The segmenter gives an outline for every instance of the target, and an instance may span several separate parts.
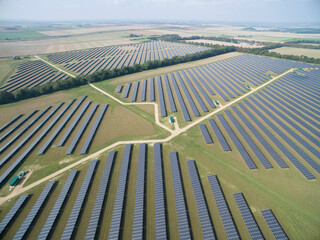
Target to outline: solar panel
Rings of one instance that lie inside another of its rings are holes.
[[[3,145],[0,149],[0,153],[2,152],[14,142],[26,131],[39,119],[52,107],[50,106],[48,106],[30,122],[21,130],[12,138]]]
[[[249,146],[255,154],[266,169],[268,169],[273,168],[269,161],[267,159],[263,154],[258,147],[247,133],[239,123],[229,110],[225,110],[226,115],[227,115],[237,129],[240,134],[241,134],[245,141]]]
[[[231,151],[231,149],[228,144],[225,138],[219,128],[214,119],[209,119],[208,121],[211,126],[211,127],[216,135],[219,141],[221,146],[224,151]]]
[[[18,239],[16,240],[23,239],[27,232],[30,227],[37,216],[41,207],[42,207],[50,193],[53,187],[56,182],[54,181],[49,181],[44,189],[36,202],[21,226],[20,227],[18,231],[16,233],[13,239]]]
[[[69,147],[66,152],[66,155],[68,155],[72,154],[73,151],[76,146],[76,145],[80,139],[82,135],[86,129],[95,112],[99,105],[97,104],[95,104],[91,110],[89,114],[83,123],[81,127],[77,133]]]
[[[171,112],[177,112],[177,111],[174,99],[172,93],[172,92],[168,79],[167,75],[164,75],[164,79],[167,91],[167,95],[169,100]]]
[[[114,206],[109,235],[108,239],[119,239],[121,221],[123,213],[123,209],[125,193],[127,180],[128,170],[131,154],[132,144],[126,144],[125,147],[122,162],[120,174],[118,181],[118,185],[117,190]]]
[[[39,111],[37,110],[35,110],[29,114],[13,127],[0,137],[0,142],[2,141],[6,138],[13,132],[17,129],[24,123],[29,119],[37,112]]]
[[[0,161],[0,166],[1,166],[17,152],[32,136],[46,123],[63,104],[64,103],[61,103],[57,105],[55,109],[53,109],[49,115],[44,119],[43,119],[41,123],[39,124],[17,145]],[[49,106],[48,108],[43,111],[41,115],[50,108]]]
[[[259,141],[273,158],[278,164],[281,168],[288,168],[288,166],[278,154],[269,144],[261,135],[253,126],[244,116],[236,107],[231,107],[231,108],[245,124],[247,127],[251,132]]]
[[[97,130],[107,109],[109,105],[105,103],[100,111],[99,115],[90,131],[88,136],[80,152],[80,154],[86,154],[90,145]]]
[[[265,117],[265,115],[258,111],[255,112],[266,122],[267,126],[268,125],[288,144],[308,163],[309,163],[310,166],[319,173],[320,173],[320,165],[317,163],[308,155],[298,146],[289,138],[288,139],[287,135],[283,132],[277,127],[269,120]],[[249,99],[262,109],[264,108],[263,106],[259,104],[256,100],[250,97]],[[270,116],[272,116],[274,120],[276,120],[275,116],[271,115],[273,114],[269,112]]]
[[[194,160],[189,160],[191,161],[187,161],[188,168],[193,190],[197,208],[200,220],[202,231],[205,240],[206,239],[215,239],[215,235],[214,232],[213,225],[210,218],[208,209],[204,194],[200,180],[197,169],[196,164]]]
[[[205,88],[211,95],[215,95],[215,93],[213,91],[204,79],[195,71],[198,68],[192,68],[191,70],[198,80],[200,80],[200,81]],[[190,76],[192,76],[191,73]],[[199,69],[198,71],[200,72]]]
[[[182,181],[178,159],[177,153],[175,152],[170,152],[170,158],[172,174],[174,189],[177,216],[178,220],[179,231],[180,239],[191,239],[191,236],[189,223],[188,219],[187,208],[185,200],[185,196]]]
[[[72,132],[73,130],[76,126],[83,115],[91,103],[91,101],[88,101],[83,107],[80,112],[74,120],[66,132],[57,145],[59,147],[63,146],[65,142],[68,138]]]
[[[7,214],[3,219],[0,224],[0,235],[4,232],[5,228],[11,223],[16,216],[18,212],[29,197],[31,195],[27,194],[24,194],[23,196],[22,194],[15,204],[10,210]]]
[[[73,115],[75,112],[79,107],[85,99],[88,96],[83,96],[74,107],[69,114],[65,117],[63,121],[55,131],[50,137],[47,141],[42,147],[37,154],[38,155],[44,154],[47,149],[52,142],[60,132]]]
[[[132,83],[128,83],[126,86],[123,96],[123,98],[128,98],[128,97]]]
[[[150,81],[150,101],[155,101],[155,91],[154,82],[154,78],[151,78]]]
[[[320,128],[320,124],[317,123],[316,121],[320,121],[320,117],[306,109],[308,109],[302,106],[302,104],[301,103],[294,102],[290,99],[289,98],[285,97],[286,93],[281,90],[278,89],[279,93],[281,93],[276,96],[273,95],[275,99],[277,99],[282,104],[294,112],[298,113],[300,117],[306,120],[308,122],[319,129]],[[268,90],[270,90],[270,87],[267,88]],[[316,121],[312,120],[315,119]],[[280,99],[282,99],[281,101]],[[313,118],[313,119],[310,119]]]
[[[185,121],[191,121],[191,119],[190,117],[184,101],[178,86],[175,78],[173,74],[171,72],[170,75],[174,88],[176,95],[177,95],[180,106],[181,109],[184,117]]]
[[[144,211],[145,199],[144,201],[145,193],[145,171],[146,171],[145,167],[146,155],[147,145],[145,144],[140,144],[139,149],[139,156],[137,174],[136,188],[135,201],[134,213],[133,226],[133,230],[132,239],[143,239],[144,235]]]
[[[315,179],[315,176],[299,162],[285,146],[268,130],[252,113],[246,109],[242,103],[239,103],[239,107],[251,118],[269,138],[286,156],[299,171],[309,180]],[[250,108],[254,107],[248,102],[246,102]],[[253,110],[257,111],[255,109],[255,108]]]
[[[190,94],[186,86],[179,73],[180,72],[176,73],[176,77],[177,76],[181,86],[182,86],[182,88],[186,96],[190,106],[195,117],[200,116],[200,114]]]
[[[313,147],[303,139],[295,132],[288,127],[286,123],[285,125],[282,120],[278,119],[273,113],[268,110],[263,106],[256,101],[254,100],[257,105],[258,106],[266,113],[276,122],[289,134],[294,138],[302,145],[319,159],[320,157],[320,152]],[[266,101],[261,98],[260,96],[256,96],[257,100],[258,99],[265,104],[266,104]],[[278,111],[270,106],[269,106],[275,113],[279,113]],[[261,91],[260,95],[266,97],[264,93],[262,92]]]
[[[234,193],[233,196],[235,200],[239,210],[241,214],[246,226],[252,239],[264,239],[260,230],[256,222],[248,205],[242,193]]]
[[[201,131],[203,137],[207,145],[208,144],[213,143],[212,139],[209,132],[208,132],[207,128],[205,124],[200,124],[199,127]]]
[[[198,68],[200,73],[203,77],[211,86],[215,91],[216,92],[222,97],[224,101],[229,101],[229,100],[225,95],[216,85],[212,80],[209,73],[208,74],[207,70],[202,67],[200,67]],[[203,73],[205,73],[210,77],[208,77]],[[203,71],[202,73],[200,70],[200,69]]]
[[[235,134],[227,122],[221,114],[216,115],[227,132],[237,148],[248,167],[250,169],[256,169],[257,167],[253,161],[250,156],[245,149]]]
[[[2,132],[4,130],[13,123],[21,117],[24,115],[22,114],[20,114],[18,115],[11,120],[5,124],[0,128],[0,132]]]
[[[61,240],[64,240],[71,239],[72,236],[76,225],[84,202],[87,195],[87,192],[89,188],[96,166],[98,162],[97,160],[92,160],[94,161],[91,161],[85,177],[82,184],[75,203],[64,230]]]
[[[267,210],[262,210],[261,212],[271,230],[276,240],[285,240],[289,239],[287,236],[279,223],[273,213],[270,209],[265,209]]]
[[[109,184],[110,175],[115,157],[116,153],[115,151],[110,151],[112,152],[109,152],[104,170],[100,183],[98,192],[96,197],[94,206],[91,215],[89,223],[86,234],[85,239],[95,239],[98,228],[99,220],[100,220],[103,206],[106,196],[107,189]]]
[[[194,77],[188,69],[185,71],[188,73],[191,78],[193,82],[197,87],[211,108],[216,108],[215,104],[213,102],[207,94],[201,85]],[[187,79],[188,79],[187,75],[186,78]],[[185,72],[183,71],[182,71],[183,73]]]
[[[227,203],[216,175],[209,175],[208,178],[214,197],[217,205],[224,228],[226,232],[228,240],[229,239],[240,239],[240,237],[238,233]]]
[[[136,102],[138,90],[139,88],[139,83],[141,82],[138,81],[136,82],[135,82],[133,94],[131,100],[131,102]]]
[[[197,100],[197,101],[200,106],[202,110],[202,111],[207,112],[208,112],[208,110],[198,93],[188,77],[183,70],[178,73],[182,74],[186,81],[193,94]]]
[[[155,143],[154,146],[154,167],[155,195],[155,205],[156,213],[155,211],[156,227],[156,239],[167,239],[166,225],[165,200],[165,191],[163,179],[163,172],[162,155],[161,144],[159,143]]]
[[[141,97],[140,101],[144,102],[145,100],[146,102],[146,97],[147,83],[147,79],[144,79],[142,85]]]
[[[53,208],[50,213],[38,237],[38,240],[42,240],[47,239],[51,231],[53,226],[55,223],[65,201],[73,183],[78,172],[79,171],[74,170],[69,174],[68,178],[61,191],[57,199]]]
[[[158,89],[160,104],[161,117],[163,117],[167,116],[166,108],[165,103],[163,92],[161,77],[159,75],[157,78],[158,85]]]
[[[224,81],[224,85],[221,82],[223,82],[223,79],[219,79],[221,81],[218,81],[218,78],[219,78],[215,72],[213,72],[210,65],[206,65],[202,68],[208,70],[212,75],[214,77],[210,79],[221,88],[230,98],[234,98],[234,97],[230,92],[229,90],[230,89],[232,89],[226,81],[225,83]],[[229,88],[228,90],[225,86],[224,86],[225,85],[229,87]],[[237,95],[239,95],[238,92]]]

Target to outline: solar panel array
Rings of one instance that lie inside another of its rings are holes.
[[[85,177],[82,184],[75,203],[64,230],[63,234],[61,238],[63,240],[71,239],[72,236],[77,223],[78,219],[79,216],[87,194],[96,166],[98,162],[97,160],[92,160],[94,161],[91,161]]]
[[[139,85],[140,82],[136,82],[134,86],[134,90],[131,100],[131,102],[136,102],[137,98],[137,96]]]
[[[308,169],[304,167],[298,159],[281,143],[256,117],[241,103],[237,105],[249,116],[249,117],[268,137],[283,153],[300,172],[309,180],[315,179],[315,177]],[[250,104],[246,104],[252,109],[253,106],[248,102],[246,103]]]
[[[29,197],[31,195],[27,194],[24,194],[23,196],[22,194],[15,204],[10,210],[6,216],[3,219],[0,224],[0,235],[3,233],[6,228],[7,227],[8,227],[11,222],[16,216],[18,212]]]
[[[56,201],[54,206],[50,213],[38,237],[38,240],[42,240],[47,239],[56,221],[59,214],[60,214],[62,207],[66,200],[67,196],[71,189],[71,187],[75,179],[78,172],[78,171],[75,170],[70,173],[68,178]]]
[[[52,107],[50,106],[48,106],[41,112],[31,121],[13,137],[4,144],[0,149],[0,153],[2,153],[4,151],[20,137],[25,132],[38,120]]]
[[[83,96],[69,113],[68,116],[65,117],[63,121],[55,131],[50,137],[47,141],[42,147],[37,154],[39,155],[44,154],[47,149],[52,142],[57,136],[76,111],[85,99],[88,96]]]
[[[143,64],[147,61],[162,60],[176,56],[183,56],[187,54],[191,54],[208,50],[209,48],[184,44],[161,41],[152,42],[108,47],[88,49],[50,55],[49,54],[48,59],[56,64],[63,64],[62,66],[71,71],[75,72],[79,75],[85,75],[91,74],[99,70],[120,68],[125,67],[132,66],[135,64]]]
[[[116,153],[115,151],[111,151],[108,155],[103,174],[100,183],[98,192],[96,197],[94,206],[91,215],[89,223],[86,234],[85,239],[95,239],[96,234],[97,232],[99,221],[100,220],[103,206],[106,196],[106,194],[109,183],[110,176],[112,168]]]
[[[213,143],[213,141],[207,128],[205,124],[200,124],[199,127],[201,131],[203,137],[207,145],[208,144]]]
[[[247,228],[252,239],[264,239],[260,230],[256,222],[248,205],[242,193],[235,193],[233,195],[239,210],[241,214]]]
[[[270,145],[262,136],[253,126],[244,116],[237,108],[233,106],[231,108],[245,124],[247,127],[255,136],[268,152],[272,157],[278,164],[281,168],[288,168],[288,166],[284,161],[279,155]]]
[[[175,78],[173,74],[171,72],[170,75],[174,89],[178,99],[182,113],[183,113],[184,120],[187,121],[191,121],[191,119],[189,115],[189,113],[186,106],[182,96],[179,88]]]
[[[255,164],[250,156],[245,149],[242,144],[237,137],[227,122],[221,114],[218,114],[217,116],[223,126],[229,135],[233,142],[237,148],[248,167],[248,168],[252,170],[257,168],[256,164]]]
[[[271,230],[276,240],[285,240],[289,239],[287,236],[279,223],[273,213],[270,209],[265,209],[267,210],[262,210],[261,212]]]
[[[215,236],[213,226],[210,218],[208,209],[201,183],[199,177],[195,161],[191,160],[187,162],[189,173],[192,185],[194,195],[198,212],[202,229],[202,231],[204,239],[215,239]]]
[[[76,126],[83,115],[91,103],[91,101],[88,101],[83,107],[68,129],[61,139],[57,145],[59,147],[63,146],[66,141],[72,132],[73,130]]]
[[[182,183],[182,178],[180,173],[180,169],[178,161],[178,157],[177,152],[170,152],[170,157],[171,167],[173,182],[175,199],[177,216],[178,220],[179,230],[180,239],[189,239],[193,238],[191,236],[189,223],[186,204],[184,191]]]
[[[58,71],[49,65],[41,61],[35,60],[37,61],[29,61],[22,63],[17,66],[17,70],[15,74],[10,77],[0,88],[0,90],[10,92],[16,91],[16,90],[28,87],[29,88],[33,88],[42,84],[50,82],[54,82],[67,79],[69,77],[65,73]]]
[[[76,146],[82,135],[86,129],[95,112],[99,105],[97,104],[95,104],[91,110],[89,114],[83,123],[81,127],[77,133],[69,147],[66,152],[66,155],[72,154],[73,151]]]
[[[0,128],[0,132],[1,132],[7,128],[9,126],[19,119],[19,118],[23,116],[23,114],[18,114],[18,115],[5,124]]]
[[[126,188],[128,171],[131,154],[132,145],[130,144],[126,144],[122,161],[120,176],[119,177],[117,191],[114,206],[109,234],[109,239],[117,239],[119,238],[120,230],[120,226],[123,213],[123,209],[125,193]]]
[[[56,182],[54,181],[49,181],[44,189],[36,202],[33,207],[30,211],[28,215],[22,224],[19,229],[16,233],[13,239],[23,239],[25,236],[28,230],[32,224],[38,214],[40,209],[44,204],[48,196]]]
[[[155,143],[154,146],[154,173],[155,195],[155,208],[156,230],[156,239],[167,239],[167,232],[166,228],[167,224],[166,221],[166,217],[165,194],[165,190],[163,176],[163,169],[161,144],[159,143]]]
[[[240,237],[238,233],[234,222],[227,203],[221,188],[220,184],[216,175],[209,175],[208,178],[214,197],[221,217],[225,231],[226,231],[227,237],[229,239],[240,239]]]
[[[165,103],[163,92],[162,83],[160,76],[159,75],[157,79],[158,85],[158,91],[160,102],[160,107],[161,117],[163,117],[167,116],[167,113]]]
[[[319,174],[320,172],[320,165],[317,163],[308,155],[296,144],[288,137],[286,133],[282,131],[278,128],[275,125],[265,118],[263,118],[266,123],[281,136],[281,138],[289,144],[305,161],[309,163],[312,168],[315,169]],[[251,101],[256,104],[259,108],[270,116],[275,121],[288,133],[292,136],[302,145],[309,151],[315,155],[316,156],[320,156],[320,153],[298,135],[284,124],[269,111],[263,106],[254,99],[250,98]]]
[[[88,136],[80,152],[80,154],[86,154],[90,145],[97,130],[107,109],[109,105],[105,103],[100,111],[99,115],[90,131]]]
[[[17,129],[24,123],[29,119],[37,112],[39,111],[37,110],[35,110],[33,111],[24,118],[13,127],[0,137],[0,142],[4,140],[6,138],[13,132]]]
[[[214,119],[209,119],[208,121],[210,125],[218,139],[223,150],[226,151],[231,151],[231,149],[222,133],[219,128]]]
[[[134,212],[133,227],[132,239],[143,239],[144,237],[144,211],[145,199],[144,201],[145,195],[145,170],[146,172],[145,166],[146,158],[147,144],[140,144],[139,149],[139,158],[138,162],[137,179],[136,185],[135,202]]]
[[[225,110],[226,115],[227,115],[237,129],[240,134],[241,134],[245,141],[253,151],[265,168],[268,169],[273,168],[271,164],[270,163],[251,138],[244,129],[239,123],[229,110]]]

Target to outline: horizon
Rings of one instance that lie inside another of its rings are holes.
[[[320,16],[317,9],[320,9],[320,1],[314,0],[295,0],[291,1],[287,0],[282,1],[278,0],[262,0],[258,2],[250,0],[229,0],[225,1],[213,0],[138,0],[129,5],[129,0],[96,0],[90,3],[84,0],[66,0],[62,2],[58,2],[35,0],[31,0],[27,2],[20,0],[2,0],[0,3],[0,22],[46,22],[50,23],[55,22],[127,22],[141,22],[186,23],[214,23],[237,24],[303,24],[320,25]]]

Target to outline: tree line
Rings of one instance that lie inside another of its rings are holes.
[[[76,87],[82,86],[86,84],[91,83],[102,81],[126,75],[139,72],[182,63],[203,59],[235,51],[237,49],[232,46],[219,46],[219,45],[214,48],[200,52],[192,54],[188,54],[184,56],[176,56],[170,59],[166,58],[162,60],[147,61],[143,64],[136,64],[132,66],[125,67],[118,69],[118,68],[110,70],[100,70],[94,73],[87,76],[76,76],[75,78],[69,77],[68,79],[55,82],[48,83],[32,88],[23,88],[13,92],[0,91],[0,104],[6,104],[47,94],[62,90],[69,89]]]

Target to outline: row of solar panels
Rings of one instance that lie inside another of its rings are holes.
[[[32,88],[47,82],[55,82],[64,79],[68,78],[68,76],[61,72],[57,73],[53,68],[46,64],[41,61],[32,61],[27,68],[20,69],[18,65],[17,69],[17,73],[14,75],[3,84],[0,89],[4,91],[12,92],[21,88],[26,88],[24,87]]]
[[[285,114],[291,112],[281,112],[276,108],[285,109],[280,105],[284,105],[287,109],[292,110],[293,107],[284,101],[292,103],[289,98],[285,99],[281,96],[279,98],[268,90],[273,86],[265,88],[262,92],[249,97],[250,101],[246,100],[238,105],[241,110],[247,114],[249,118],[247,118],[235,107],[231,107],[232,111],[240,118],[239,122],[230,111],[226,109],[225,114],[230,120],[237,132],[266,169],[273,168],[267,157],[260,149],[255,142],[250,136],[248,132],[254,135],[263,147],[273,158],[281,168],[288,168],[288,166],[277,152],[259,132],[259,127],[266,135],[306,178],[310,180],[316,178],[278,139],[266,126],[270,128],[285,142],[304,160],[317,172],[320,173],[320,165],[313,159],[319,159],[320,153],[314,145],[319,146],[319,141],[313,136],[297,125],[295,120],[301,118],[307,121],[308,119],[314,121],[310,117],[310,111],[307,117],[306,111],[296,112],[299,116],[290,115],[293,120],[289,119]],[[223,116],[219,114],[217,117],[242,156],[250,170],[258,168],[238,137]],[[199,125],[200,129],[207,145],[213,141],[205,125]],[[221,139],[221,133],[214,120],[210,119],[210,123],[219,140]],[[309,142],[292,130],[287,124],[296,129],[307,138]],[[249,108],[263,120],[263,122],[259,121],[248,109]],[[258,127],[258,130],[251,124],[252,120]],[[302,147],[298,146],[290,137],[296,140]],[[278,124],[282,129],[276,126],[269,118]],[[314,130],[320,129],[317,125],[313,125]],[[306,110],[299,106],[295,110]],[[242,127],[241,122],[246,126],[247,131]]]
[[[163,177],[164,173],[161,144],[157,142],[154,146],[154,161],[155,207],[156,235],[157,239],[168,239],[167,229],[168,223],[166,211],[165,192]],[[177,152],[169,152],[174,191],[174,195],[180,239],[191,239],[192,237],[186,202],[186,198],[183,185]],[[121,233],[121,229],[124,213],[124,200],[127,189],[127,180],[131,158],[132,144],[127,144],[124,150],[112,216],[108,239],[118,239]],[[140,144],[136,186],[132,239],[144,239],[145,214],[145,169],[147,144]],[[205,239],[216,239],[215,232],[199,175],[195,161],[191,160],[187,162],[188,169],[202,232]],[[97,194],[87,229],[85,239],[96,239],[104,203],[106,199],[111,173],[115,160],[116,152],[111,150],[107,158]],[[74,237],[75,233],[84,204],[88,197],[88,193],[99,161],[93,160],[89,166],[63,232],[61,239],[70,239]],[[74,184],[78,171],[71,171],[39,234],[38,239],[48,239],[52,233],[65,204]],[[208,178],[228,239],[240,239],[239,235],[217,177],[213,175]],[[23,239],[36,221],[42,207],[45,203],[56,182],[50,181],[47,185],[15,235],[15,239]],[[234,198],[250,234],[253,239],[264,239],[242,194],[236,192]],[[29,195],[22,195],[0,223],[0,234],[4,234],[6,229],[10,227],[18,216]],[[286,235],[270,209],[261,211],[276,239],[286,239]]]
[[[98,70],[119,68],[131,66],[135,64],[143,64],[147,61],[162,60],[169,58],[169,59],[175,56],[183,56],[187,54],[191,54],[199,52],[187,46],[180,48],[173,48],[163,49],[147,52],[133,52],[129,54],[124,50],[114,55],[113,54],[105,58],[101,58],[84,61],[82,61],[64,65],[64,67],[71,71],[75,72],[79,75],[86,75],[94,73]],[[198,49],[202,51],[205,49]]]
[[[0,161],[0,167],[2,167],[19,152],[20,149],[27,144],[32,137],[37,134],[40,129],[55,115],[64,103],[60,103],[39,123],[35,125],[39,119],[51,108],[50,106],[45,109],[26,125],[22,126],[36,111],[34,111],[23,119],[10,129],[8,129],[9,124],[6,124],[8,130],[0,137],[1,140],[9,137],[13,132],[22,127],[18,133],[10,139],[8,139],[0,149],[0,153],[6,151],[14,143],[19,140],[19,141]],[[0,177],[0,183],[2,184],[32,151],[50,131],[69,109],[76,100],[77,99],[72,99],[56,116],[27,148]],[[41,148],[37,154],[44,154],[45,152],[75,113],[86,98],[84,95],[77,103],[51,135]],[[88,135],[84,144],[81,149],[80,154],[86,154],[101,122],[108,106],[106,103],[102,108]],[[74,138],[67,151],[66,154],[71,154],[74,150],[81,137],[86,129],[96,110],[99,105],[95,105],[85,120]],[[91,102],[88,101],[68,129],[57,146],[63,146],[69,136],[80,121],[81,118]],[[36,126],[21,140],[23,134],[34,125]]]
[[[125,45],[114,46],[110,47],[96,48],[68,52],[49,55],[48,58],[51,61],[58,64],[69,62],[75,60],[79,61],[84,60],[104,57],[108,55],[114,56],[123,53],[123,51],[130,52],[142,52],[152,50],[161,50],[165,48],[188,48],[193,51],[199,51],[199,49],[208,49],[200,46],[187,45],[185,44],[167,42],[163,41],[153,41],[153,42]],[[128,50],[123,50],[127,48],[125,47],[129,47]]]

